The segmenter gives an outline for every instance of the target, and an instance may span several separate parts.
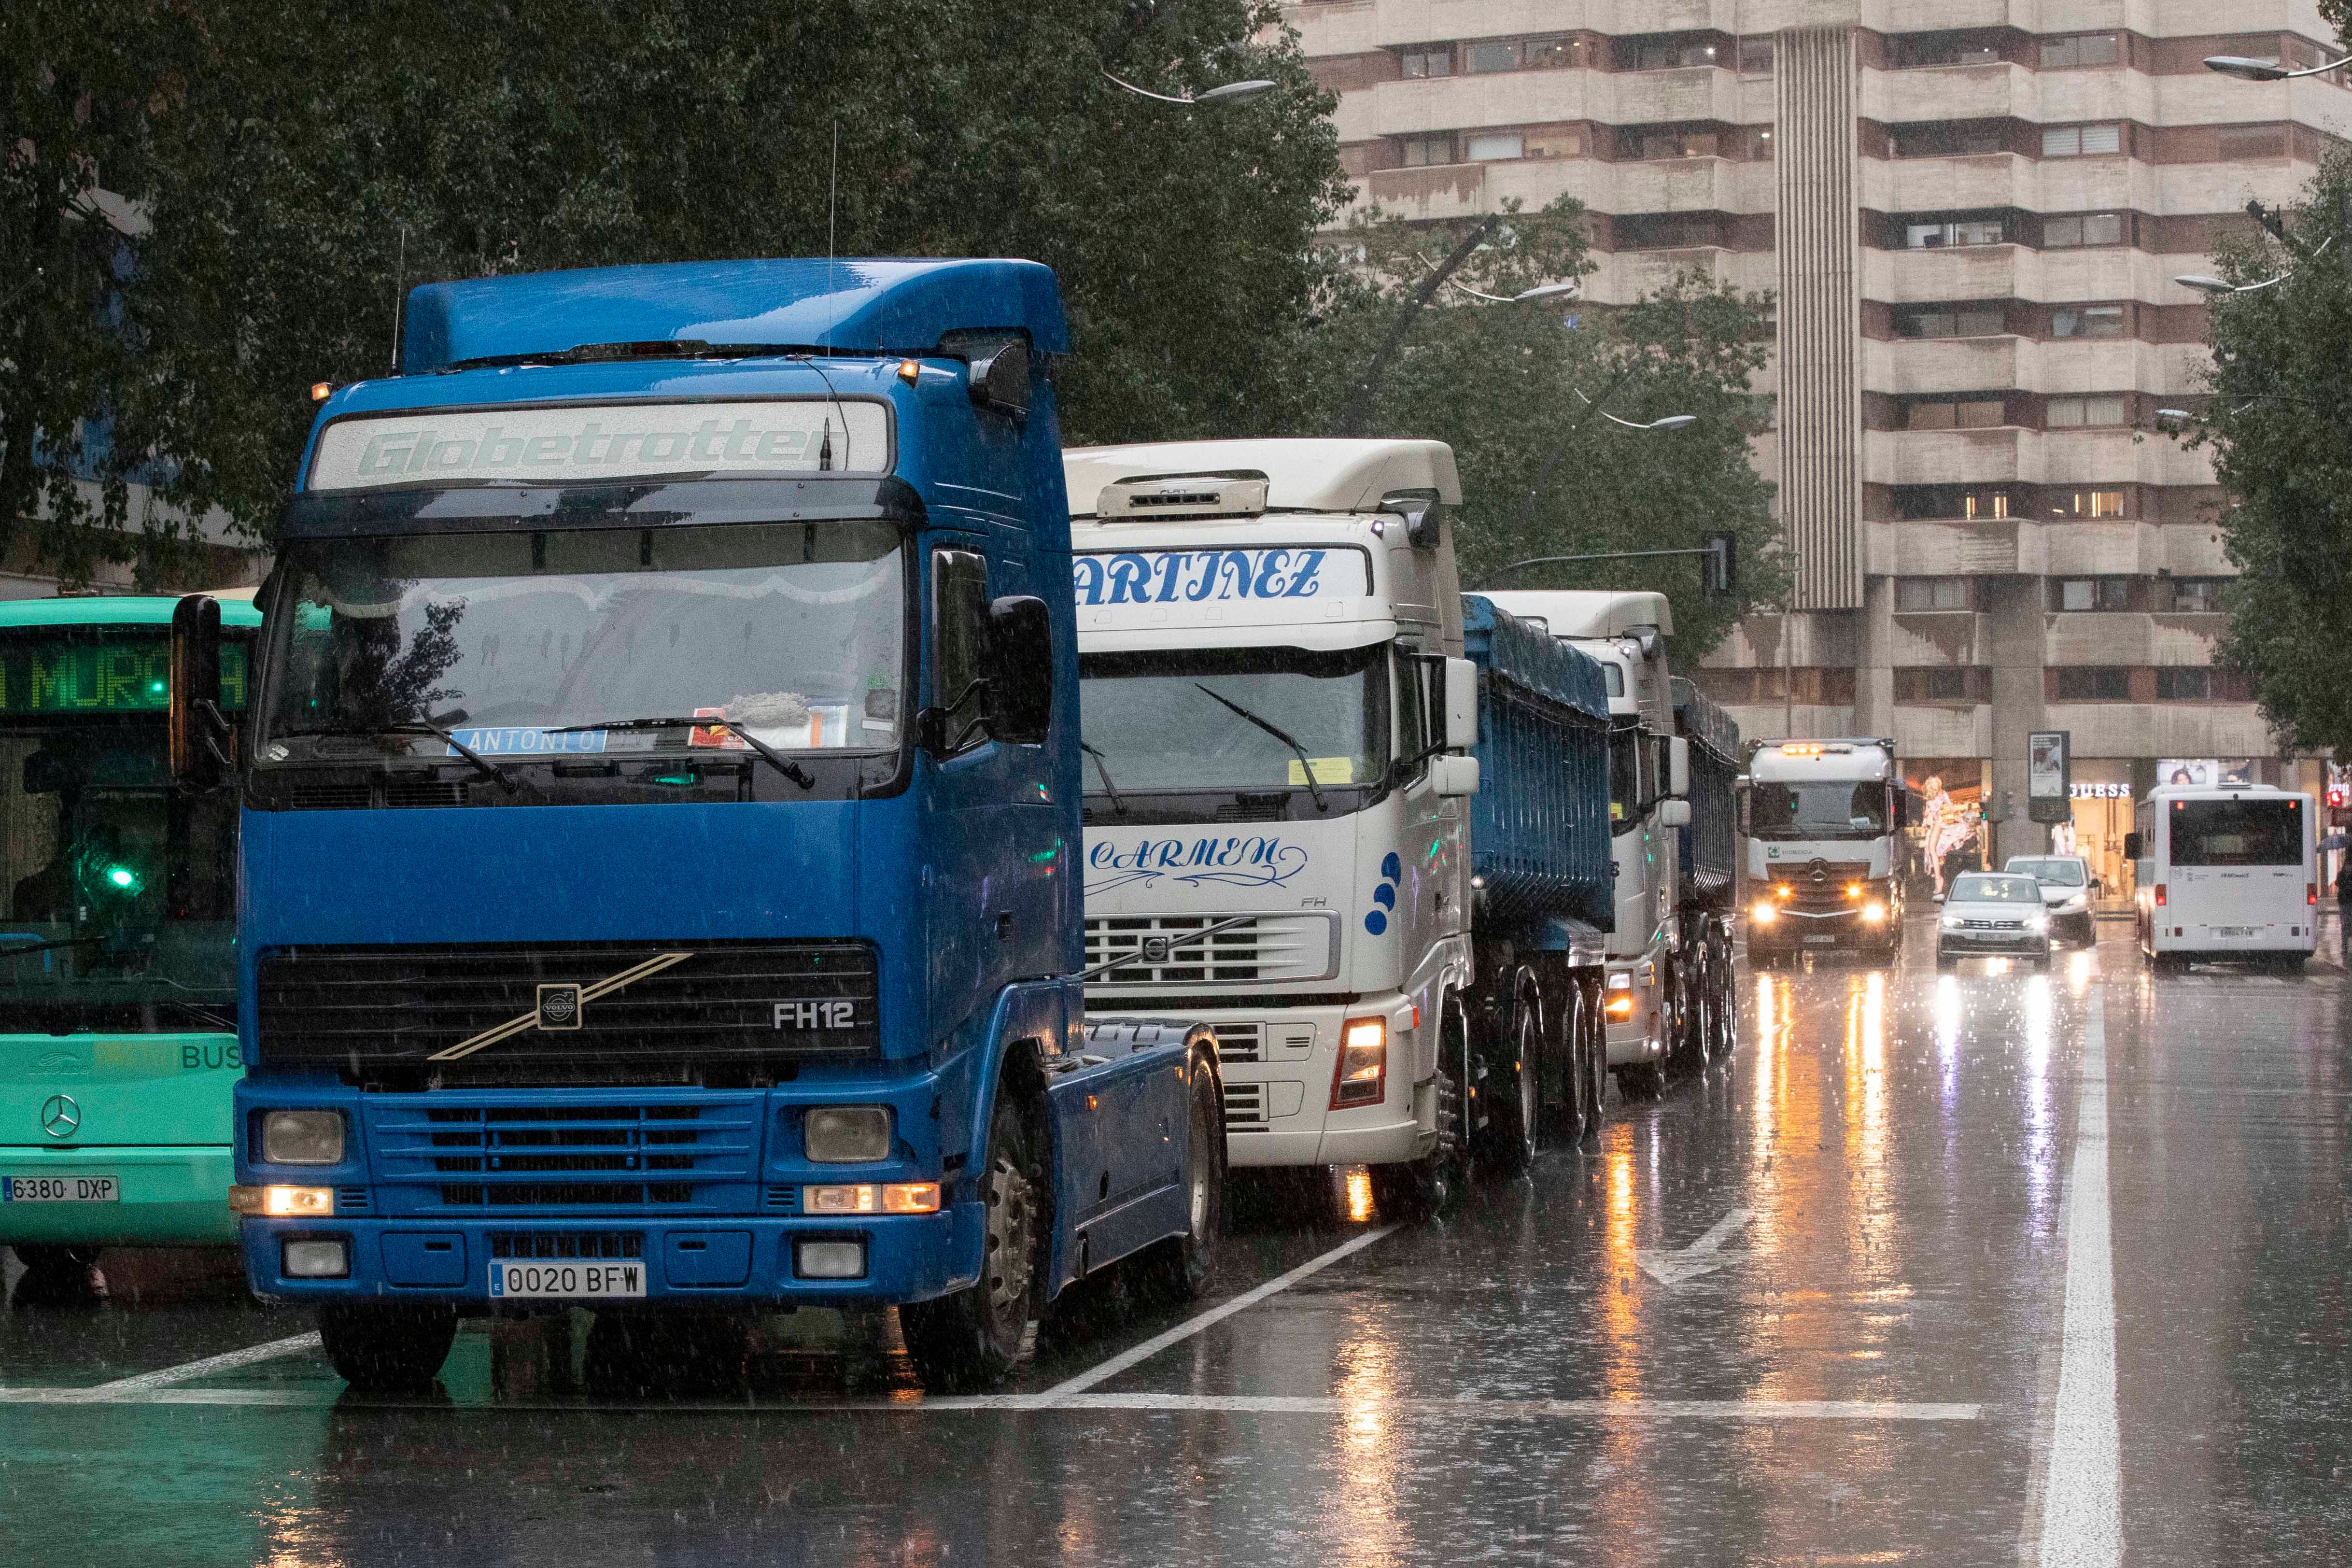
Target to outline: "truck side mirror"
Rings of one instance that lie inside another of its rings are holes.
[[[231,730],[219,706],[221,658],[221,614],[219,603],[208,595],[194,595],[177,601],[171,622],[167,728],[170,773],[176,783],[197,789],[215,788],[234,769],[226,746]]]
[[[1689,766],[1689,744],[1686,738],[1676,736],[1668,739],[1668,796],[1682,801],[1687,798],[1690,787]]]
[[[1048,610],[1044,599],[1030,595],[1009,595],[993,599],[989,605],[987,628],[989,698],[988,729],[997,740],[1030,745],[1045,742],[1050,730],[1054,691],[1054,655]]]
[[[1440,755],[1430,760],[1428,776],[1433,792],[1438,797],[1455,798],[1475,795],[1480,789],[1481,769],[1478,758],[1464,755]]]
[[[1686,828],[1692,821],[1692,810],[1690,803],[1686,799],[1668,798],[1658,803],[1654,817],[1656,824],[1663,827]]]
[[[968,372],[970,395],[976,405],[1017,417],[1025,416],[1031,406],[1031,360],[1027,344],[1018,341],[1007,342],[985,358],[971,360]]]
[[[2125,838],[2124,855],[2126,859],[2137,860],[2144,858],[2141,835],[2137,832],[2127,832]]]
[[[1466,752],[1475,747],[1478,742],[1477,668],[1470,659],[1448,658],[1444,666],[1444,744],[1449,751]]]

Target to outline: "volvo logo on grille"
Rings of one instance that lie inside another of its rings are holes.
[[[71,1137],[81,1126],[81,1110],[74,1097],[58,1093],[48,1098],[40,1108],[39,1120],[42,1129],[48,1136],[60,1139]]]
[[[575,983],[538,985],[536,1016],[537,1026],[543,1030],[578,1030],[582,1026],[582,987]]]
[[[538,984],[534,1009],[432,1055],[426,1059],[443,1062],[461,1058],[536,1026],[544,1030],[577,1030],[583,1027],[583,1012],[585,1003],[616,992],[635,982],[693,958],[692,952],[667,952],[593,984],[560,983]]]

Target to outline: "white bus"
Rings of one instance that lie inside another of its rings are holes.
[[[2136,862],[2137,932],[2142,949],[2158,972],[2176,972],[2193,961],[2245,961],[2296,971],[2315,949],[2318,888],[2313,795],[2256,785],[2158,788],[2137,809],[2137,831],[2128,836],[2126,855]]]

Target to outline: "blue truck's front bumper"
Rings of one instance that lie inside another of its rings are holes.
[[[710,1215],[658,1220],[640,1216],[431,1219],[247,1217],[242,1223],[242,1244],[249,1279],[257,1292],[268,1298],[432,1300],[490,1308],[547,1304],[537,1299],[513,1300],[493,1290],[493,1265],[526,1263],[547,1268],[592,1263],[610,1272],[636,1265],[642,1277],[625,1282],[649,1300],[820,1305],[862,1301],[903,1302],[934,1298],[971,1284],[970,1261],[981,1256],[982,1205],[963,1202],[936,1215],[844,1219]],[[797,1270],[797,1241],[860,1241],[866,1271],[858,1278],[806,1279]],[[341,1238],[348,1243],[349,1274],[339,1278],[292,1278],[284,1271],[286,1240]],[[595,1306],[600,1300],[582,1295],[575,1304]]]

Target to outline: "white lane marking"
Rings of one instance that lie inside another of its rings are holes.
[[[554,1411],[674,1411],[802,1416],[855,1413],[946,1414],[1047,1409],[1069,1412],[1340,1415],[1373,1411],[1446,1421],[1564,1419],[1600,1422],[1688,1419],[1757,1422],[1803,1420],[1925,1423],[1975,1422],[1982,1417],[1979,1404],[1854,1401],[1577,1399],[1500,1401],[1424,1398],[1370,1400],[1333,1396],[1200,1395],[1145,1393],[1071,1394],[1045,1408],[1024,1394],[922,1400],[802,1401],[764,1405],[735,1401],[620,1402],[540,1400],[464,1405],[409,1405],[395,1400],[347,1399],[341,1387],[194,1389],[165,1386],[89,1398],[86,1390],[0,1390],[0,1404],[111,1403],[123,1405],[324,1408],[345,1403],[364,1408],[428,1408],[450,1415]]]
[[[85,1388],[53,1390],[13,1390],[0,1394],[0,1399],[24,1403],[29,1394],[52,1394],[56,1399],[34,1402],[112,1402],[218,1373],[232,1371],[262,1362],[320,1350],[320,1335],[315,1331]]]
[[[2065,1281],[2056,1405],[2043,1489],[2040,1563],[2046,1568],[2111,1568],[2121,1562],[2120,1469],[2116,1376],[2116,1331],[2109,1193],[2109,1152],[2103,997],[2095,989],[2090,994],[2080,1073],[2076,1143],[2069,1180]]]
[[[1678,1252],[1640,1251],[1635,1255],[1640,1267],[1664,1285],[1673,1286],[1724,1267],[1734,1259],[1718,1255],[1721,1245],[1754,1218],[1751,1209],[1734,1209],[1690,1246]]]
[[[1370,1230],[1289,1271],[1108,1360],[1094,1368],[1034,1395],[1013,1396],[1011,1403],[1034,1408],[1050,1406],[1112,1377],[1147,1359],[1286,1289],[1326,1268],[1381,1240],[1399,1227],[1393,1224]]]

